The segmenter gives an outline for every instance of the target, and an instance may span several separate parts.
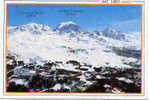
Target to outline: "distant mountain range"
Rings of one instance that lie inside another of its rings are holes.
[[[78,25],[71,21],[67,21],[69,22],[63,22],[61,23],[53,30],[48,26],[40,24],[33,23],[29,23],[24,25],[16,26],[8,26],[8,32],[7,30],[8,36],[8,40],[7,47],[8,45],[8,50],[10,53],[14,53],[22,56],[23,58],[21,59],[28,59],[28,60],[33,57],[35,57],[43,59],[51,59],[51,57],[55,60],[58,58],[62,60],[63,59],[69,58],[71,54],[69,51],[73,51],[75,52],[82,49],[82,53],[83,55],[85,51],[86,53],[86,57],[90,55],[91,52],[96,50],[100,52],[105,51],[112,50],[113,47],[121,48],[125,48],[135,50],[140,50],[141,48],[141,37],[138,37],[139,33],[135,33],[129,34],[121,32],[119,32],[109,27],[100,31],[88,32],[84,30]],[[73,54],[73,55],[82,57],[81,54]],[[54,58],[58,55],[62,55],[60,57]],[[77,59],[79,58],[75,58],[73,59]],[[61,58],[61,57],[63,57],[65,58]]]

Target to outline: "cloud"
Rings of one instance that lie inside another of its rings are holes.
[[[133,32],[140,32],[141,30],[141,20],[137,19],[133,19],[133,20],[122,21],[116,22],[112,22],[112,27],[116,28],[116,29],[121,31],[130,33]]]

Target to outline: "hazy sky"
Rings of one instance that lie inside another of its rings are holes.
[[[10,5],[9,3],[8,7],[7,16],[8,14],[7,20],[8,26],[26,24],[30,22],[36,22],[34,23],[49,25],[52,29],[56,29],[55,28],[59,23],[72,20],[73,21],[79,25],[82,29],[89,31],[97,30],[102,31],[104,28],[109,27],[115,28],[117,31],[128,32],[137,32],[141,31],[141,6],[137,5]]]

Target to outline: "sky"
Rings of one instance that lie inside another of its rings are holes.
[[[53,29],[55,29],[57,25],[61,23],[61,22],[72,21],[79,25],[81,28],[87,31],[95,31],[93,30],[103,31],[105,28],[110,27],[111,27],[117,30],[118,31],[130,33],[133,32],[140,32],[141,30],[141,6],[139,5],[23,5],[19,4],[15,5],[13,4],[9,4],[7,10],[7,25],[9,26],[13,26],[26,24],[31,22],[35,22],[35,23],[47,25],[51,27]]]

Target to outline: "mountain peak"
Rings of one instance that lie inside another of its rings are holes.
[[[125,34],[121,32],[119,32],[114,29],[110,27],[107,27],[106,29],[102,31],[103,35],[106,37],[115,39],[120,40],[125,40]]]
[[[73,33],[82,33],[83,31],[77,24],[71,21],[66,21],[68,22],[63,22],[58,25],[55,30],[60,32]]]
[[[77,25],[77,24],[71,21],[66,21],[68,22],[63,22],[59,24],[59,28],[61,28],[65,26],[72,25]]]
[[[31,23],[21,25],[19,26],[10,26],[8,29],[8,33],[15,33],[17,31],[21,32],[25,32],[35,34],[41,34],[42,31],[51,32],[52,31],[50,27],[45,25],[39,24],[33,22],[29,22]]]
[[[26,25],[38,25],[38,24],[34,22],[30,22]]]
[[[116,33],[116,30],[110,27],[108,27],[103,31],[105,32],[112,33]]]

